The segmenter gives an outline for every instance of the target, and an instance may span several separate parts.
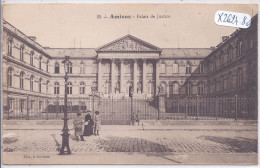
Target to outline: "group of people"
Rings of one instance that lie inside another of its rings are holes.
[[[87,113],[85,117],[85,122],[81,117],[81,113],[77,113],[77,118],[73,121],[75,134],[76,138],[76,141],[79,141],[79,136],[82,142],[83,140],[84,142],[84,137],[82,136],[89,136],[94,134],[95,135],[99,135],[100,128],[101,122],[101,118],[99,114],[99,111],[95,111],[95,114],[93,118],[92,119],[91,112],[92,111],[87,111]],[[83,124],[84,126],[84,131],[83,128]]]

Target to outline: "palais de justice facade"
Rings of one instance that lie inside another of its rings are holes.
[[[250,28],[246,29],[239,29],[229,36],[223,37],[223,41],[215,47],[205,48],[160,48],[146,42],[131,35],[127,35],[123,37],[97,48],[54,48],[44,47],[37,43],[35,37],[26,35],[6,21],[3,21],[3,30],[2,57],[3,65],[2,69],[3,79],[3,102],[4,106],[12,106],[12,100],[19,100],[22,108],[26,108],[22,105],[28,96],[33,101],[40,105],[42,100],[50,98],[64,97],[64,70],[62,62],[66,56],[70,56],[71,61],[68,88],[69,98],[88,98],[92,95],[91,87],[96,87],[98,96],[102,98],[129,98],[129,87],[133,86],[134,98],[153,98],[157,96],[160,87],[167,97],[179,95],[228,94],[232,92],[256,93],[257,87],[257,15],[252,20]]]

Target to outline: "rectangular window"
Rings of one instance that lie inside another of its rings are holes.
[[[167,64],[166,69],[167,74],[171,74],[173,71],[173,66],[172,65],[168,65]]]
[[[8,99],[8,108],[9,110],[13,110],[13,99]]]
[[[25,100],[23,99],[21,99],[20,102],[20,112],[23,113],[24,111]]]
[[[93,64],[92,67],[92,73],[97,73],[97,64]]]
[[[164,63],[163,63],[159,66],[161,66],[161,73],[166,73],[166,67]]]
[[[31,102],[30,106],[31,104],[30,109],[33,109],[34,105],[34,100],[31,100]]]
[[[202,63],[199,65],[199,72],[200,74],[204,73],[204,67]]]
[[[42,101],[39,101],[39,110],[43,109],[42,108]]]
[[[80,68],[80,73],[83,74],[85,73],[85,68],[86,67],[82,66]]]
[[[187,67],[186,68],[186,73],[189,74],[191,73],[191,67],[189,66]]]
[[[179,72],[178,65],[178,64],[173,64],[173,73],[179,73],[178,70]]]

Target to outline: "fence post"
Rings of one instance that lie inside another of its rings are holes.
[[[158,113],[157,120],[160,120],[160,107],[161,101],[160,103],[161,99],[159,95],[158,98]]]
[[[199,95],[197,95],[197,99],[196,104],[197,104],[196,115],[196,120],[198,120],[199,112]]]
[[[237,122],[237,118],[238,108],[238,97],[239,96],[235,95],[235,101],[236,105],[235,112],[235,119]]]
[[[187,109],[188,103],[186,98],[185,100],[185,120],[187,117],[187,113],[188,107]]]
[[[29,96],[27,94],[27,120],[29,120]]]
[[[219,100],[217,96],[216,98],[216,109],[215,107],[216,113],[216,120],[218,120],[218,116],[219,104]]]
[[[46,109],[45,107],[46,111],[45,109],[46,115],[46,120],[49,120],[48,111],[49,111],[48,106],[49,108],[49,102],[50,101],[46,100]]]
[[[178,101],[177,102],[178,104],[177,109],[178,107],[177,112],[179,115],[179,110],[180,102],[180,98],[178,96],[177,99]]]
[[[147,98],[145,96],[145,121],[147,119],[146,117],[147,113],[146,115],[146,110],[147,106],[146,108],[147,101]]]

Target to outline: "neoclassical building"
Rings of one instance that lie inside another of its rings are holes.
[[[242,92],[250,92],[255,93],[257,88],[257,15],[252,20],[251,26],[247,29],[239,29],[229,36],[223,37],[223,41],[215,47],[205,48],[160,48],[135,37],[131,35],[127,35],[97,48],[52,48],[44,47],[36,42],[36,37],[26,35],[6,21],[3,21],[2,68],[3,104],[11,106],[13,100],[19,100],[20,104],[19,106],[23,109],[27,97],[30,96],[31,106],[36,102],[41,109],[42,100],[51,98],[64,97],[64,68],[62,62],[66,56],[70,56],[69,78],[68,89],[69,98],[89,98],[92,94],[92,86],[96,87],[98,95],[102,98],[129,98],[129,86],[133,87],[134,98],[152,98],[157,96],[159,91],[159,85],[168,97],[176,95],[223,94],[237,91]]]

